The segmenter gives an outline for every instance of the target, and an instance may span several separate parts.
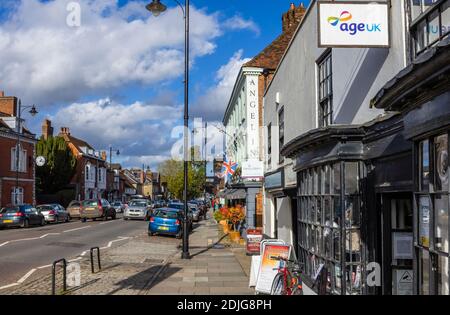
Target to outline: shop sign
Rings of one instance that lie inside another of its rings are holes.
[[[264,176],[264,166],[263,162],[255,159],[251,160],[248,160],[243,162],[242,167],[242,178],[248,179],[255,178],[263,178]]]
[[[396,270],[395,273],[396,274],[395,291],[396,295],[413,295],[413,270]]]
[[[283,172],[279,171],[275,173],[267,176],[265,178],[265,188],[267,189],[282,188],[283,186],[283,182],[282,173]]]
[[[249,160],[259,160],[259,147],[260,143],[259,138],[260,137],[259,130],[259,110],[258,75],[252,75],[248,74],[246,78],[246,84],[247,111],[247,115],[246,119],[247,123],[247,128],[246,132],[247,140],[247,155]]]
[[[267,243],[264,244],[263,253],[261,257],[261,262],[259,271],[255,291],[263,293],[270,294],[272,286],[273,281],[278,272],[278,268],[281,262],[272,258],[273,257],[283,257],[287,259],[290,257],[291,250],[291,246],[287,245],[283,245]]]
[[[388,2],[346,2],[342,1],[336,2],[318,2],[319,47],[381,47],[390,48],[390,30],[389,7]]]

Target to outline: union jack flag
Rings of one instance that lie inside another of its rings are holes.
[[[234,162],[230,161],[228,161],[225,159],[222,166],[221,177],[224,178],[228,179],[232,177],[235,174],[238,164]]]

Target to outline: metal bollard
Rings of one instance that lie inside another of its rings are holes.
[[[91,265],[91,269],[92,273],[95,273],[94,262],[94,251],[97,250],[97,254],[98,266],[99,272],[101,269],[100,251],[100,248],[98,247],[94,247],[90,249],[90,255]]]
[[[63,258],[54,262],[52,266],[52,295],[56,295],[56,266],[60,263],[62,262],[63,264],[63,290],[64,292],[67,291],[67,263],[66,259]]]

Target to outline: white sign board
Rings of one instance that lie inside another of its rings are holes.
[[[387,2],[340,2],[318,2],[318,9],[319,47],[390,47],[390,30],[389,7]]]
[[[242,167],[242,178],[260,178],[264,177],[264,165],[262,161],[256,160],[248,160],[243,162]]]
[[[273,259],[273,257],[283,257],[287,259],[290,257],[291,249],[291,245],[281,245],[275,244],[265,243],[263,253],[261,256],[260,268],[259,271],[255,291],[263,293],[270,294],[272,287],[273,281],[278,272],[278,268],[280,264],[280,260]]]
[[[247,74],[246,79],[246,88],[247,110],[247,126],[246,130],[247,142],[247,153],[248,159],[259,159],[259,135],[259,92],[259,78],[258,74]]]
[[[393,236],[393,258],[396,259],[413,259],[414,257],[413,248],[414,250],[413,237],[413,233],[399,232],[395,232]]]

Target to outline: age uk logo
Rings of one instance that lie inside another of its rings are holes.
[[[348,32],[351,36],[355,35],[360,32],[381,32],[381,23],[346,23],[352,20],[353,16],[349,11],[342,11],[339,17],[332,16],[328,17],[328,21],[332,26],[337,27],[343,32]]]

